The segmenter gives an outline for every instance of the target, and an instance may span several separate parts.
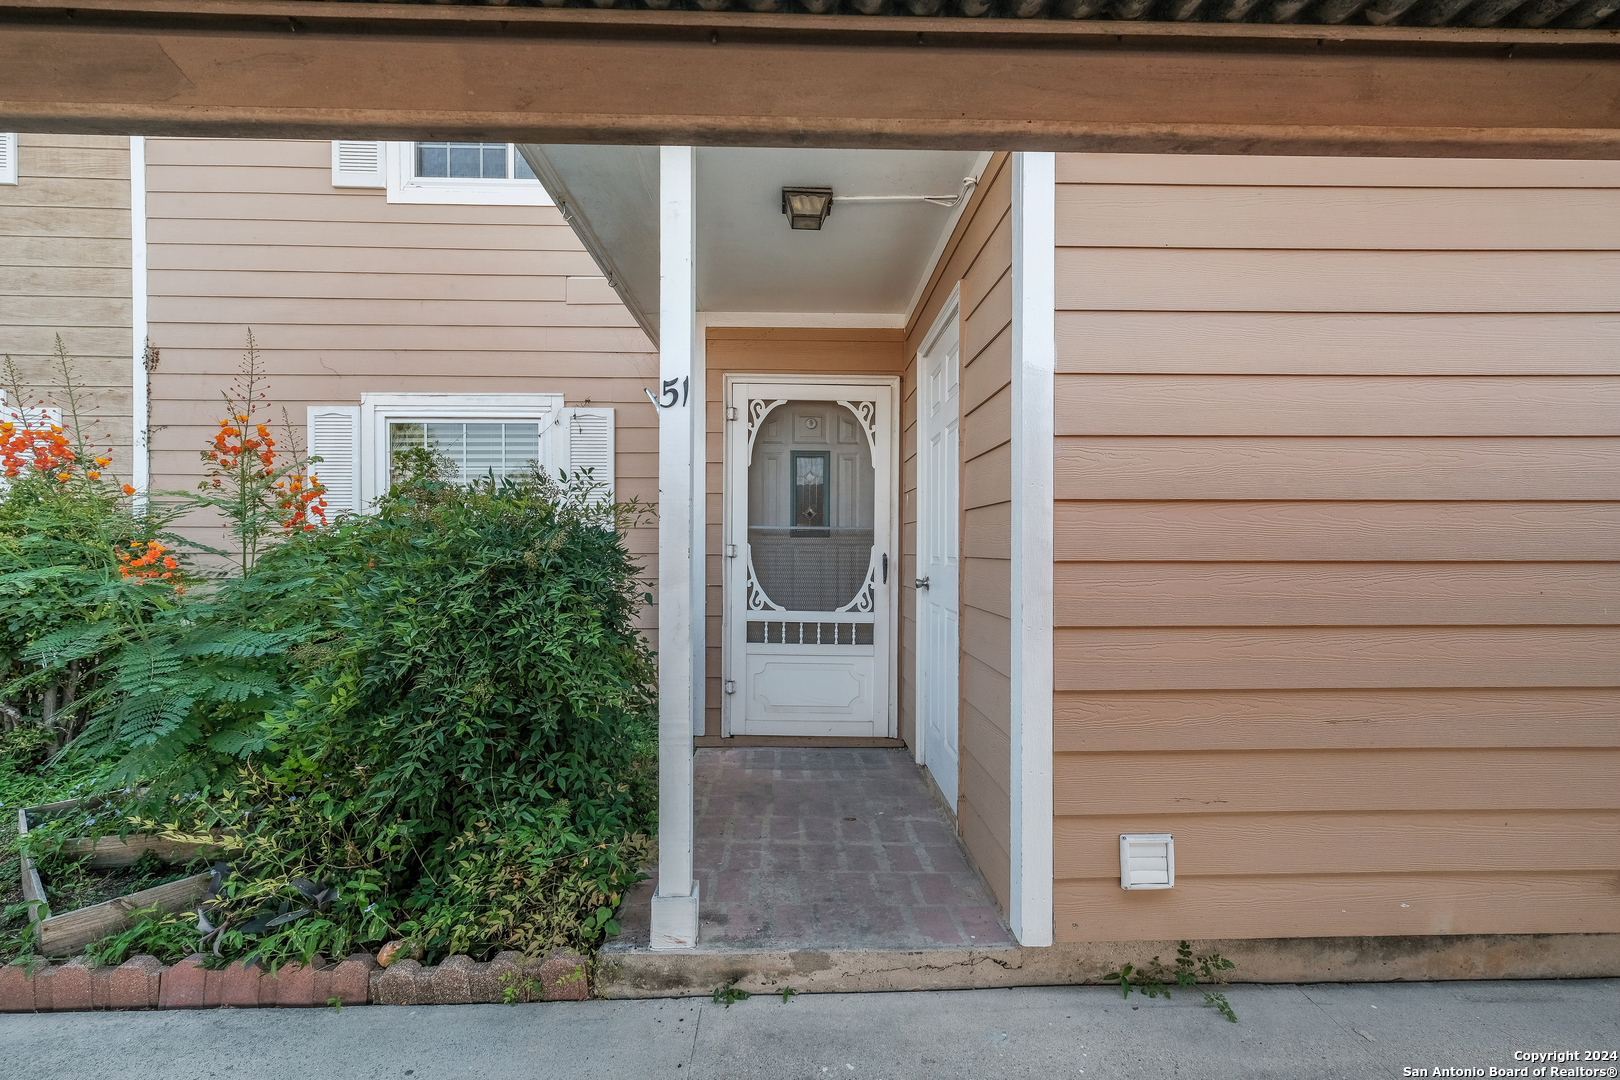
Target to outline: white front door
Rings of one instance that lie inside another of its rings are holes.
[[[893,379],[867,384],[805,381],[728,380],[725,497],[726,628],[723,673],[725,730],[732,735],[888,737],[892,732],[893,595],[895,499]]]
[[[958,580],[959,450],[959,343],[956,304],[952,301],[919,356],[919,465],[917,615],[918,760],[927,768],[954,813],[958,796],[958,654],[959,632]]]

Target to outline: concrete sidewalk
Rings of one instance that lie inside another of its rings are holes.
[[[1512,1067],[1514,1051],[1620,1051],[1620,979],[1558,982],[1494,982],[1230,987],[1228,994],[1241,1022],[1233,1025],[1199,1004],[1199,994],[1158,1002],[1093,986],[919,993],[758,997],[725,1008],[700,998],[509,1006],[369,1007],[332,1010],[231,1010],[0,1016],[0,1074],[10,1080],[197,1080],[280,1080],[602,1078],[674,1077],[695,1080],[953,1080],[957,1078],[1159,1078],[1363,1080],[1404,1076],[1403,1069]],[[1599,1067],[1609,1077],[1618,1063],[1569,1061],[1564,1066]]]

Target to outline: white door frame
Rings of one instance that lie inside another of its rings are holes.
[[[733,704],[739,694],[726,692],[728,686],[736,687],[741,673],[736,669],[744,625],[735,615],[738,586],[729,553],[741,542],[737,537],[740,526],[735,520],[733,491],[729,486],[738,454],[746,454],[745,424],[740,414],[733,415],[733,394],[736,384],[795,386],[885,387],[889,389],[888,438],[891,464],[888,481],[889,537],[881,538],[890,557],[890,582],[885,603],[889,629],[885,657],[879,657],[888,673],[885,709],[887,738],[897,736],[899,612],[900,532],[900,379],[896,376],[727,373],[723,378],[722,409],[724,424],[721,501],[723,508],[721,552],[722,577],[721,735],[727,738],[733,735]]]
[[[924,429],[924,361],[950,329],[956,329],[958,345],[958,379],[960,375],[960,281],[952,286],[945,305],[935,319],[917,352],[917,476],[918,484],[916,568],[920,573],[929,556],[922,526],[925,501],[932,493],[925,490],[928,465],[928,452]],[[914,755],[917,763],[926,767],[928,763],[927,727],[923,713],[924,681],[929,674],[924,670],[921,617],[921,599],[918,595],[913,603],[917,618],[917,642],[914,654],[913,684],[916,690],[914,725]],[[959,512],[961,473],[958,460],[957,475]],[[960,530],[959,526],[957,555],[960,568]],[[960,619],[960,582],[959,578],[957,600]],[[960,787],[959,778],[955,786],[959,799]],[[960,397],[958,397],[958,421],[960,425]],[[959,654],[954,662],[960,667]],[[960,740],[958,736],[958,756],[960,752]]]

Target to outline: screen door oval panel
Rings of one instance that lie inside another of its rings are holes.
[[[731,734],[887,736],[890,728],[891,613],[893,460],[890,388],[886,386],[733,383],[727,476],[728,526],[727,711]]]

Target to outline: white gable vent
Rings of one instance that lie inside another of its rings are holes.
[[[1121,887],[1127,890],[1154,889],[1168,889],[1174,886],[1175,867],[1172,834],[1121,834],[1119,839]]]
[[[0,184],[13,185],[18,184],[18,141],[16,133],[0,133]]]
[[[379,141],[336,140],[332,144],[332,185],[337,187],[386,188],[384,143]]]

